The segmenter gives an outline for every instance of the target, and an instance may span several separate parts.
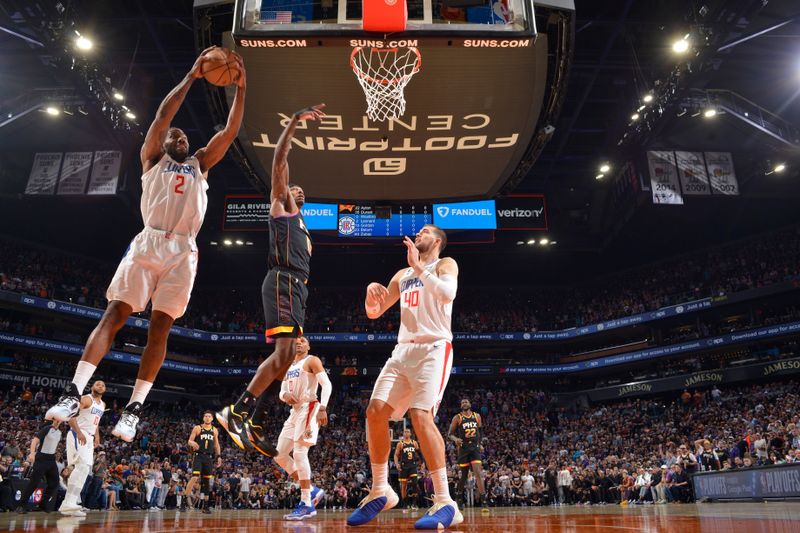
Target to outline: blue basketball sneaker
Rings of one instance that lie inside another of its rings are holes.
[[[311,486],[311,502],[314,507],[318,506],[325,494],[325,491],[315,486]]]
[[[463,522],[463,517],[458,508],[457,503],[451,500],[450,502],[436,503],[415,523],[415,529],[445,529]]]
[[[391,509],[396,506],[399,500],[398,496],[389,486],[383,490],[373,495],[372,493],[366,496],[360,503],[358,507],[347,519],[347,524],[351,526],[359,526],[367,523],[371,521],[382,511]]]
[[[317,514],[316,510],[313,504],[309,506],[305,504],[301,501],[291,513],[284,515],[284,520],[295,521],[300,521],[313,516]]]

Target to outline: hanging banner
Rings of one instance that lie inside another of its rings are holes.
[[[37,195],[54,193],[55,187],[59,174],[63,153],[36,153],[34,159],[28,183],[26,187],[25,194]]]
[[[121,163],[121,152],[117,151],[96,151],[92,167],[91,178],[87,192],[90,195],[107,195],[116,193]]]
[[[64,154],[63,163],[58,183],[57,195],[83,195],[85,190],[92,164],[92,152],[68,152]]]
[[[651,180],[652,200],[654,204],[665,204],[680,205],[684,204],[679,183],[678,174],[673,152],[669,151],[648,151],[647,154]]]
[[[705,152],[705,158],[710,180],[712,194],[731,195],[739,195],[738,182],[736,177],[731,153],[725,152]]]
[[[684,195],[707,195],[711,194],[708,177],[702,152],[692,152],[676,151],[675,154],[680,181],[682,189]]]

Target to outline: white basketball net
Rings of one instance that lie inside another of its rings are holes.
[[[367,114],[371,120],[382,122],[389,118],[396,118],[401,116],[405,113],[406,102],[404,96],[404,89],[413,76],[421,69],[421,56],[417,48],[409,47],[386,49],[356,47],[351,54],[351,66],[365,94],[367,103]]]

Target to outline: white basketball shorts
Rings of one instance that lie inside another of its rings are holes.
[[[319,410],[319,402],[316,401],[302,404],[292,408],[289,418],[285,422],[278,439],[278,443],[283,439],[288,439],[294,442],[299,442],[309,446],[316,445],[319,431],[319,426],[316,418]]]
[[[414,408],[431,411],[434,416],[437,412],[450,376],[453,360],[452,344],[448,341],[442,340],[429,343],[402,343],[397,345],[381,371],[376,381],[371,398],[383,401],[393,408],[392,420],[401,420],[409,408]]]
[[[163,312],[175,319],[181,317],[186,311],[197,271],[198,253],[195,240],[191,237],[145,227],[143,231],[136,235],[119,265],[106,294],[108,301],[119,300],[131,306],[134,312],[140,312],[146,308],[148,301],[152,300],[153,309]]]
[[[71,430],[67,434],[66,442],[67,464],[73,466],[80,464],[87,465],[91,467],[93,463],[94,452],[93,435],[89,435],[83,434],[86,438],[86,444],[82,445],[78,442],[76,434]]]

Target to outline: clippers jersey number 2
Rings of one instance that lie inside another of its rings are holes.
[[[181,174],[176,174],[176,184],[174,188],[174,192],[177,194],[184,194],[185,176]]]

